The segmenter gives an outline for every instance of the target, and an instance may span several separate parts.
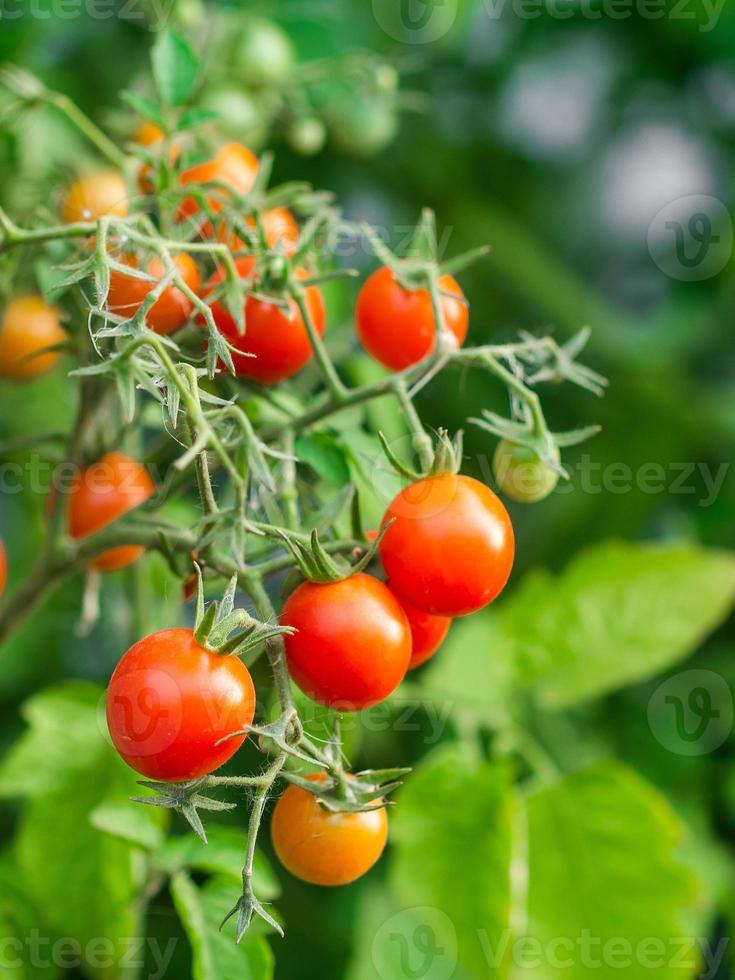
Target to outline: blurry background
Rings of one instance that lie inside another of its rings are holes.
[[[516,581],[537,564],[558,571],[581,549],[612,537],[633,540],[676,538],[718,547],[735,546],[735,480],[731,468],[735,438],[735,274],[732,219],[735,124],[735,7],[691,4],[515,3],[509,0],[323,0],[246,5],[285,30],[301,63],[333,57],[342,68],[317,72],[306,108],[292,92],[293,123],[286,124],[290,108],[249,86],[247,51],[236,68],[212,64],[203,101],[221,110],[235,137],[276,152],[276,180],[302,178],[335,193],[349,218],[369,218],[397,245],[424,205],[434,207],[449,255],[486,241],[494,251],[461,278],[471,304],[472,342],[497,342],[548,326],[561,341],[589,323],[593,332],[584,359],[612,382],[603,401],[567,386],[546,393],[547,414],[555,430],[600,422],[603,434],[564,455],[572,481],[538,507],[511,506],[518,539]],[[0,58],[31,68],[51,87],[66,92],[120,139],[131,138],[131,115],[116,94],[139,84],[157,16],[168,13],[200,43],[211,32],[234,36],[246,12],[234,5],[202,9],[195,0],[174,4],[118,3],[97,17],[91,0],[74,19],[46,0],[27,5],[0,1]],[[735,839],[735,773],[732,735],[711,754],[688,758],[671,752],[650,734],[645,708],[662,675],[612,694],[581,712],[585,728],[571,728],[567,744],[591,756],[617,754],[659,787],[694,830],[695,864],[722,901],[707,925],[711,935],[727,934],[727,909],[733,909],[730,849]],[[104,681],[130,636],[125,577],[106,586],[103,620],[88,638],[73,638],[82,584],[68,586],[3,651],[0,660],[0,749],[7,748],[23,728],[18,706],[35,690],[67,676]],[[277,977],[376,977],[355,951],[366,899],[362,886],[325,894],[287,879],[279,907],[288,923],[288,940],[277,944]],[[0,203],[18,216],[48,206],[48,181],[66,180],[88,151],[57,117],[35,113],[0,130]],[[60,374],[20,390],[0,385],[0,440],[64,425],[71,413],[69,382]],[[454,429],[485,406],[505,411],[501,394],[485,376],[471,374],[435,382],[419,399],[429,422]],[[35,556],[40,525],[38,494],[3,494],[0,524],[15,579]],[[421,734],[391,731],[365,737],[365,760],[415,761],[427,748]],[[695,668],[714,671],[731,687],[735,672],[731,630],[722,629],[695,656]],[[466,471],[486,478],[493,440],[469,428]],[[353,78],[343,60],[357,50],[384,58],[368,76]],[[351,294],[335,295],[333,337],[348,336]],[[164,895],[151,914],[152,928],[164,934],[179,928]],[[0,831],[11,832],[15,809],[2,803]],[[188,976],[186,953],[170,976]],[[381,887],[383,868],[363,888]]]

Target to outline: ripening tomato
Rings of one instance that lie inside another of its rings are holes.
[[[210,773],[225,763],[244,742],[246,735],[234,737],[219,744],[220,740],[251,725],[254,717],[256,697],[249,671],[235,655],[223,656],[198,645],[191,629],[179,628],[159,631],[140,640],[123,655],[112,676],[107,693],[107,721],[113,744],[126,763],[146,778],[171,782],[195,779]]]
[[[544,499],[556,488],[560,475],[540,459],[533,449],[503,439],[498,443],[493,458],[493,472],[497,483],[501,490],[514,500],[523,503],[535,503]],[[555,446],[555,457],[557,463],[560,459],[558,451]]]
[[[7,560],[6,553],[3,542],[0,539],[0,598],[4,591],[7,579]]]
[[[110,452],[81,472],[71,488],[68,499],[68,527],[70,536],[75,539],[83,539],[109,525],[126,513],[141,505],[153,495],[155,486],[148,472],[138,461],[118,452]],[[139,545],[123,545],[109,549],[91,561],[90,567],[104,571],[120,569],[132,563],[145,551]]]
[[[410,629],[412,641],[412,651],[409,670],[414,669],[429,660],[437,651],[445,639],[452,622],[451,617],[432,615],[416,607],[396,593],[394,593],[398,599],[406,615]],[[390,580],[385,584],[392,590]]]
[[[81,179],[70,186],[64,197],[62,205],[62,216],[65,223],[86,222],[94,221],[103,216],[109,216],[123,218],[128,215],[128,196],[124,178],[116,171],[101,171]]]
[[[222,146],[212,159],[192,166],[181,173],[179,179],[182,186],[207,184],[216,182],[224,184],[240,195],[246,195],[252,189],[259,167],[258,159],[247,147],[234,141]],[[182,202],[179,209],[179,221],[196,216],[200,210],[199,204],[194,197],[187,197]],[[222,209],[222,188],[217,188],[207,200],[209,209],[215,213]],[[202,231],[206,234],[212,231],[209,223],[205,221]]]
[[[292,678],[302,691],[319,703],[342,710],[361,710],[384,700],[398,687],[408,669],[411,652],[411,636],[407,618],[399,602],[383,583],[361,572],[340,581],[323,584],[304,582],[289,597],[282,610],[281,623],[299,631],[285,638],[287,659]]]
[[[290,301],[290,315],[274,303],[248,295],[245,302],[246,333],[241,336],[233,316],[218,299],[210,304],[216,325],[223,335],[242,355],[233,354],[233,360],[237,374],[267,385],[274,384],[292,376],[302,369],[311,358],[313,353],[307,329],[294,300]],[[325,312],[322,295],[318,287],[312,286],[306,289],[306,303],[316,330],[320,336],[324,334]],[[246,279],[254,273],[255,263],[251,257],[243,257],[235,261],[240,278]],[[224,270],[219,270],[208,280],[206,296],[225,277]],[[297,270],[296,275],[302,279],[308,278],[305,270]]]
[[[337,886],[351,883],[367,872],[380,858],[387,840],[388,822],[385,808],[356,813],[342,812],[332,813],[319,804],[315,795],[295,785],[290,785],[276,802],[271,823],[271,835],[275,851],[280,861],[294,876],[308,883],[324,886]],[[326,777],[322,774],[312,774],[306,777],[311,781],[323,781]]]
[[[398,493],[384,514],[383,525],[394,519],[383,535],[379,548],[382,563],[392,587],[400,597],[418,608],[434,615],[454,617],[475,612],[491,602],[503,589],[510,574],[514,556],[514,536],[510,519],[501,501],[488,487],[476,480],[462,475],[447,473],[414,482]]]
[[[429,291],[422,289],[412,291],[404,289],[397,281],[392,270],[382,266],[366,280],[359,293],[356,309],[356,323],[359,336],[364,347],[373,357],[389,369],[402,370],[422,360],[435,349],[436,339],[435,318]],[[461,288],[451,275],[442,275],[438,281],[439,289],[459,297],[455,300],[442,295],[440,302],[444,324],[444,343],[447,348],[455,350],[461,347],[467,335],[469,316]]]
[[[140,125],[133,140],[141,146],[154,148],[164,140],[165,132],[152,122],[145,121]],[[151,177],[152,167],[149,163],[142,163],[138,173],[138,184],[142,193],[151,194],[155,188]],[[169,162],[173,165],[176,161],[180,153],[180,146],[175,142],[171,142],[169,149]]]
[[[299,236],[299,227],[292,213],[285,207],[279,206],[274,208],[266,210],[261,213],[261,218],[266,241],[268,246],[272,249],[279,245],[286,256],[294,255]],[[229,245],[231,251],[236,252],[246,247],[245,242],[235,233],[231,231],[227,222],[220,222],[217,228],[217,236],[218,240]],[[255,223],[253,218],[248,218],[246,222],[248,227],[254,227]]]
[[[170,283],[147,313],[146,320],[148,327],[157,333],[165,335],[173,333],[185,324],[192,312],[192,303],[180,289]],[[113,313],[128,319],[132,318],[149,294],[155,287],[156,283],[139,279],[114,270],[111,274],[107,305]],[[182,253],[172,257],[183,280],[192,291],[198,292],[200,284],[200,274],[196,264],[189,254]],[[158,281],[165,275],[165,265],[161,258],[152,258],[145,270]],[[134,268],[138,267],[137,258],[128,255],[123,262]]]
[[[28,380],[47,372],[55,366],[61,356],[58,350],[47,350],[67,341],[67,332],[61,327],[59,312],[56,308],[48,306],[39,296],[23,296],[13,300],[8,304],[0,328],[0,377],[15,380]]]

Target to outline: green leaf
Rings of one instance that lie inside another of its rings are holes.
[[[29,893],[42,915],[44,924],[61,936],[72,937],[79,944],[82,954],[96,955],[94,941],[104,937],[109,940],[109,953],[96,964],[91,960],[84,966],[88,975],[115,980],[120,976],[120,961],[141,933],[139,897],[143,883],[144,866],[128,843],[94,828],[89,821],[89,815],[105,796],[133,790],[133,778],[103,741],[100,733],[97,739],[102,751],[96,764],[81,774],[75,773],[58,789],[29,801],[20,822],[16,840],[17,859]]]
[[[163,130],[165,127],[165,122],[159,108],[155,102],[132,91],[123,91],[120,95],[121,100],[129,106],[139,115],[143,118],[153,122]]]
[[[509,770],[504,767],[471,763],[459,748],[451,747],[437,750],[417,769],[399,796],[396,811],[391,815],[394,852],[391,885],[397,899],[422,917],[428,945],[438,948],[456,946],[459,965],[472,977],[484,978],[503,975],[498,968],[489,971],[482,944],[478,940],[478,930],[483,930],[488,943],[498,945],[508,927],[510,912],[510,873],[513,815],[513,801]],[[404,954],[410,959],[413,954],[409,948]]]
[[[58,976],[60,971],[47,957],[40,964],[35,963],[27,941],[38,929],[39,915],[20,878],[18,869],[11,856],[6,854],[0,857],[0,980],[34,980],[40,978],[51,980]]]
[[[260,929],[256,924],[245,934],[240,944],[236,944],[230,929],[219,930],[221,923],[236,901],[238,892],[230,881],[215,878],[198,888],[185,872],[178,872],[171,881],[171,890],[175,906],[189,938],[193,956],[192,980],[220,980],[231,977],[240,980],[269,980],[273,975],[273,954]]]
[[[604,764],[568,778],[527,798],[528,838],[527,935],[541,945],[540,962],[525,961],[522,975],[545,980],[587,978],[593,973],[600,980],[625,977],[655,980],[694,978],[697,974],[694,942],[683,928],[684,911],[698,899],[697,881],[673,853],[682,835],[682,826],[662,796],[634,772],[617,764]],[[539,951],[528,946],[529,958]]]
[[[343,452],[333,437],[325,432],[319,432],[312,435],[299,437],[296,441],[296,454],[299,460],[308,465],[322,478],[336,486],[341,487],[350,482],[350,472]]]
[[[182,113],[177,126],[177,131],[185,131],[216,120],[218,119],[218,114],[210,110],[199,107],[194,107]]]
[[[558,708],[595,697],[652,676],[689,655],[725,618],[735,602],[735,555],[723,551],[707,550],[686,544],[643,545],[609,542],[581,554],[556,579],[544,574],[529,575],[518,592],[501,609],[502,625],[512,644],[512,656],[519,665],[519,682],[534,688],[541,705]]]
[[[152,54],[153,73],[157,91],[163,103],[169,106],[180,106],[188,100],[196,82],[199,69],[199,60],[191,47],[185,39],[169,30],[163,30],[159,36],[154,46]]]
[[[107,798],[91,811],[89,818],[91,825],[97,829],[148,850],[156,849],[163,842],[163,829],[168,820],[169,814],[164,809],[133,803],[128,796]]]
[[[170,836],[163,843],[155,855],[155,859],[170,875],[187,868],[226,876],[232,881],[240,884],[247,843],[246,834],[234,827],[213,825],[207,828],[208,844],[204,843],[193,834]],[[260,852],[256,852],[254,868],[254,889],[260,900],[272,900],[280,895],[280,885],[266,860]]]
[[[104,722],[98,711],[103,693],[97,685],[80,681],[68,681],[40,692],[25,702],[21,712],[29,728],[11,748],[0,765],[0,797],[34,797],[59,788],[73,774],[89,767],[99,755],[103,745]]]

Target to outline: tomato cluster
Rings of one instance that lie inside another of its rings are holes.
[[[293,681],[314,701],[338,711],[362,711],[393,695],[408,671],[423,664],[440,649],[454,618],[477,612],[497,597],[509,579],[514,557],[513,527],[503,504],[489,488],[466,475],[435,471],[400,490],[385,511],[377,550],[382,569],[303,581],[286,599],[280,618],[287,665]],[[202,282],[200,269],[183,242],[181,253],[164,260],[164,254],[122,254],[111,274],[107,304],[111,314],[128,321],[145,305],[146,326],[166,336],[189,324],[205,325],[201,302],[207,303],[215,326],[229,344],[236,375],[262,385],[274,385],[298,374],[314,356],[315,339],[325,332],[325,305],[319,286],[308,282],[313,269],[301,268],[295,259],[300,229],[289,209],[279,206],[235,220],[239,200],[254,191],[261,163],[245,145],[227,142],[210,158],[175,172],[182,149],[149,124],[135,138],[151,152],[138,175],[140,189],[151,194],[167,172],[178,182],[179,198],[172,222],[195,239],[225,244],[236,253],[234,267],[243,289],[242,319],[234,315],[223,265]],[[226,647],[210,646],[198,629],[169,629],[145,637],[124,654],[110,682],[106,712],[112,741],[125,761],[145,777],[166,782],[196,780],[223,765],[241,746],[254,719],[256,697],[249,671]],[[459,284],[447,273],[429,279],[428,267],[397,260],[376,270],[361,287],[355,309],[356,334],[367,352],[389,370],[399,372],[463,345],[469,329],[468,307]],[[364,874],[379,858],[387,838],[387,815],[380,798],[371,805],[326,807],[319,800],[325,775],[310,776],[316,787],[291,785],[278,800],[272,820],[273,845],[283,864],[295,875],[315,885],[342,885]],[[148,500],[155,488],[143,465],[119,453],[109,453],[81,473],[68,498],[68,527],[71,538],[84,539]],[[103,215],[122,216],[129,210],[124,185],[116,174],[96,174],[70,187],[62,206],[65,221],[91,221]],[[10,307],[5,316],[10,325],[0,339],[0,372],[11,373],[5,347],[38,355],[15,372],[47,369],[59,354],[41,351],[64,336],[52,311],[36,309],[38,331],[17,331],[18,310]],[[518,499],[511,476],[533,459],[502,442],[495,459],[498,484]],[[92,559],[92,567],[105,570],[125,567],[142,552],[139,544],[119,545]],[[553,486],[550,474],[540,472],[540,484],[530,489],[527,499],[539,499]],[[275,255],[258,258],[264,242]]]

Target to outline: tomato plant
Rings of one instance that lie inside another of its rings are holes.
[[[499,488],[510,497],[518,502],[533,503],[545,499],[557,486],[559,479],[559,458],[558,451],[553,454],[553,461],[557,468],[543,462],[533,449],[513,443],[508,440],[501,440],[497,445],[493,458],[493,472]]]
[[[379,859],[387,841],[388,823],[385,808],[357,812],[331,811],[320,805],[315,794],[293,784],[280,796],[273,811],[271,832],[274,848],[282,864],[295,876],[309,883],[324,886],[336,886],[348,884],[365,874]],[[314,775],[309,780],[320,783],[327,777]]]
[[[265,808],[280,781],[291,783],[276,803],[272,826],[274,846],[285,866],[306,881],[333,886],[355,880],[377,861],[386,842],[388,797],[408,773],[404,767],[352,770],[342,732],[341,713],[365,711],[394,695],[408,671],[439,652],[453,618],[476,612],[498,597],[514,561],[514,531],[502,502],[487,486],[461,473],[461,437],[428,430],[414,399],[442,371],[479,370],[509,397],[509,417],[490,412],[469,422],[483,433],[529,448],[543,465],[562,471],[558,448],[580,440],[580,432],[551,432],[537,390],[540,380],[570,381],[601,392],[605,380],[576,362],[585,334],[564,349],[547,337],[465,347],[469,311],[455,276],[483,255],[483,248],[440,261],[435,217],[426,209],[402,255],[394,254],[371,226],[360,226],[378,265],[359,290],[349,287],[357,272],[340,260],[341,244],[355,234],[329,196],[298,181],[271,186],[271,159],[221,135],[200,104],[200,62],[185,38],[164,29],[154,47],[152,99],[131,91],[124,98],[137,115],[123,127],[139,137],[122,148],[67,100],[33,81],[33,99],[64,113],[113,170],[99,170],[67,190],[60,224],[0,213],[0,254],[32,257],[22,272],[57,297],[68,331],[76,414],[67,432],[43,432],[33,446],[48,447],[54,486],[39,559],[0,608],[0,638],[9,635],[58,585],[82,571],[124,569],[141,556],[151,556],[124,575],[135,643],[122,655],[108,687],[107,720],[114,747],[133,770],[147,778],[142,803],[177,812],[206,841],[200,812],[232,808],[217,793],[240,789],[249,811],[241,891],[232,910],[238,942],[255,916],[282,929],[255,894],[255,849]],[[56,307],[17,298],[6,306],[0,343],[0,369],[27,377],[53,366],[66,336]],[[152,631],[144,571],[163,566],[177,598],[197,592],[193,630],[188,624],[189,607],[168,608],[166,628]],[[395,112],[396,78],[378,63],[358,61],[356,69],[366,100]],[[386,466],[404,485],[387,508],[378,535],[365,534],[363,507],[386,508],[376,476]],[[292,85],[290,68],[269,54],[258,65],[255,50],[247,65],[254,86]],[[288,91],[279,101],[284,129],[304,118],[323,123],[331,113]],[[358,329],[325,332],[327,301],[335,284]],[[115,578],[87,575],[82,626],[100,612],[92,590],[115,586]],[[356,382],[365,364],[355,363],[359,342],[389,370]],[[379,406],[390,411],[398,442],[376,431],[372,412]],[[10,71],[2,76],[17,98],[28,100],[29,80]],[[251,774],[237,768],[238,750],[248,736],[248,753],[263,760]],[[323,728],[316,734],[292,684],[313,702]],[[178,901],[190,887],[168,854]],[[144,180],[144,196],[129,193],[136,174]],[[72,468],[69,486],[56,466]],[[274,52],[273,33],[263,49]]]

